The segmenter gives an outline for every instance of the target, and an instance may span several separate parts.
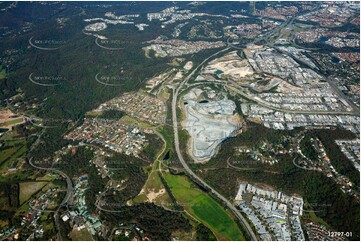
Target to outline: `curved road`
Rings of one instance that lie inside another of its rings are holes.
[[[227,88],[231,89],[238,94],[247,98],[250,99],[255,102],[259,105],[265,107],[269,109],[286,113],[299,114],[309,114],[336,115],[354,115],[352,116],[358,115],[353,111],[325,111],[321,110],[317,111],[309,110],[292,110],[288,109],[280,108],[270,105],[260,98],[247,94],[244,92],[239,89],[241,88],[236,88],[234,82],[233,84],[231,80],[231,85],[225,84]]]
[[[67,186],[67,193],[61,204],[60,204],[58,208],[54,213],[55,225],[58,232],[57,237],[58,235],[58,240],[61,241],[62,240],[60,232],[59,219],[59,214],[58,214],[60,209],[64,204],[68,202],[72,195],[73,189],[73,185],[71,180],[69,176],[65,173],[61,171],[54,168],[46,168],[37,166],[33,163],[32,162],[32,157],[28,159],[30,165],[36,169],[48,171],[55,172],[66,178]],[[33,145],[32,144],[31,150],[39,144],[40,140],[40,136],[38,136],[38,138]]]
[[[55,212],[54,214],[55,222],[58,233],[58,240],[60,241],[62,240],[60,232],[59,221],[59,211],[62,206],[66,203],[67,203],[70,198],[71,198],[73,190],[73,187],[72,182],[69,176],[63,172],[54,168],[49,168],[39,167],[33,164],[32,162],[32,158],[29,159],[29,164],[33,167],[40,170],[50,171],[55,172],[66,178],[67,186],[67,193],[61,204],[60,204],[58,208]]]
[[[194,180],[196,181],[206,189],[208,190],[219,199],[223,201],[223,202],[234,214],[240,221],[246,230],[248,234],[252,240],[257,240],[257,238],[251,227],[247,221],[233,204],[231,203],[224,197],[214,189],[205,182],[190,169],[188,165],[184,159],[180,150],[179,143],[178,127],[177,114],[177,99],[179,92],[182,88],[185,83],[187,83],[194,73],[207,61],[214,56],[231,48],[226,48],[212,55],[207,58],[192,71],[179,85],[173,95],[172,106],[173,129],[174,131],[174,143],[177,155],[181,163],[185,170],[190,176]]]
[[[33,167],[40,170],[50,171],[55,172],[66,178],[67,186],[67,193],[65,197],[60,205],[61,206],[68,202],[71,197],[73,189],[72,181],[71,180],[69,176],[65,173],[61,171],[54,168],[49,168],[39,167],[32,163],[32,158],[29,159],[29,164]]]

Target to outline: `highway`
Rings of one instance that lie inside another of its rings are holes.
[[[61,241],[62,240],[60,232],[59,221],[59,216],[58,214],[61,207],[65,204],[72,198],[73,192],[73,186],[72,181],[69,176],[65,173],[61,171],[54,168],[46,168],[37,166],[33,163],[32,162],[32,157],[26,156],[28,160],[30,162],[29,163],[33,168],[41,170],[49,171],[57,173],[66,178],[67,186],[67,192],[65,197],[62,202],[54,213],[55,225],[58,232],[57,236],[59,241]],[[31,152],[40,142],[41,135],[36,135],[38,136],[37,140],[33,143],[29,151],[28,152],[29,155]],[[34,117],[23,115],[24,117],[28,118],[31,123],[36,126],[44,128],[51,128],[56,126],[47,126],[37,125],[30,120],[34,119]],[[6,98],[7,106],[14,114],[19,115],[16,111],[12,108],[7,99]],[[73,129],[77,124],[80,119],[78,119],[75,123],[69,130]],[[65,135],[66,131],[62,136]]]
[[[353,102],[349,100],[349,97],[342,92],[337,86],[334,79],[330,77],[328,77],[328,75],[324,70],[320,69],[316,69],[312,66],[305,62],[300,60],[291,54],[281,49],[270,43],[267,44],[267,45],[273,48],[274,48],[284,54],[296,60],[297,61],[301,62],[305,65],[310,69],[326,77],[326,80],[330,86],[334,91],[337,94],[348,102],[351,107],[353,111],[352,112],[348,112],[346,113],[351,114],[359,115],[359,109]],[[341,114],[345,114],[346,112],[345,112]]]
[[[184,159],[180,149],[179,142],[178,128],[177,113],[177,102],[179,93],[183,87],[195,73],[205,63],[211,58],[216,55],[231,48],[239,49],[238,47],[234,46],[229,42],[230,38],[227,38],[227,43],[229,47],[212,55],[207,58],[200,64],[189,74],[185,78],[179,85],[173,93],[172,106],[172,113],[174,136],[174,143],[176,152],[178,156],[180,162],[188,175],[196,182],[208,190],[225,204],[234,214],[241,222],[243,226],[252,240],[257,240],[257,238],[251,227],[247,221],[242,215],[236,207],[214,189],[210,186],[192,171]],[[285,110],[280,108],[276,108],[271,106],[259,99],[256,99],[249,95],[241,91],[237,87],[226,85],[227,87],[244,96],[252,100],[261,105],[271,109],[289,113],[310,114],[341,114],[356,115],[351,112],[343,112],[321,111],[317,112],[313,111],[307,111],[301,110],[297,111],[293,110]],[[268,39],[276,30],[289,25],[293,23],[294,17],[288,21],[285,22],[280,26],[272,31],[271,31],[264,36],[257,38],[260,39]]]
[[[51,168],[40,167],[35,165],[32,161],[32,157],[31,156],[28,160],[30,165],[35,168],[41,170],[49,171],[57,173],[66,178],[67,186],[67,192],[65,197],[61,203],[58,208],[54,213],[54,215],[55,225],[58,232],[57,237],[58,235],[58,240],[60,241],[62,240],[60,232],[59,221],[59,214],[58,214],[61,207],[69,201],[72,197],[73,189],[73,185],[71,180],[69,176],[65,173],[57,169],[50,167]],[[30,150],[30,151],[34,149],[40,142],[40,136],[38,136],[38,138],[32,146]]]
[[[289,110],[275,107],[267,103],[260,99],[256,98],[241,91],[237,83],[230,80],[227,80],[235,86],[230,86],[226,84],[226,86],[239,94],[248,98],[254,101],[258,104],[267,108],[283,112],[291,113],[296,114],[319,114],[342,115],[359,115],[359,108],[352,102],[349,99],[336,85],[330,78],[325,78],[329,84],[339,96],[345,99],[351,106],[353,111],[350,112],[346,111],[315,111],[309,110],[311,111],[301,110]],[[294,58],[293,56],[278,48],[269,42],[269,38],[273,35],[279,30],[283,28],[289,28],[293,23],[297,15],[284,22],[279,26],[252,41],[254,43],[264,40],[267,46],[274,48],[280,51],[284,54],[286,54],[292,58]],[[242,49],[230,43],[230,36],[227,40],[227,45],[235,49]],[[311,66],[303,62],[309,68],[317,72],[321,72],[318,70],[316,70]],[[324,75],[326,73],[320,73]]]
[[[277,31],[287,26],[287,27],[291,24],[292,24],[295,18],[296,17],[294,17],[290,19],[282,23],[282,24],[275,28],[261,35],[253,40],[252,42],[248,43],[249,44],[254,43],[252,44],[257,43],[262,40],[266,41],[268,44],[268,39]],[[231,43],[230,42],[231,37],[229,37],[226,42],[228,46],[238,50],[240,50],[245,49],[242,47],[238,47],[234,45]]]
[[[355,112],[341,111],[326,111],[318,110],[320,111],[308,110],[292,110],[274,107],[274,106],[268,104],[261,99],[259,98],[255,98],[251,95],[249,95],[237,88],[232,85],[227,85],[226,83],[226,87],[233,90],[235,92],[255,102],[261,106],[274,110],[287,113],[298,114],[313,114],[318,115],[316,114],[329,115],[359,115]]]
[[[29,159],[29,164],[33,167],[37,169],[42,170],[49,171],[57,173],[66,178],[67,186],[67,192],[65,197],[61,203],[56,211],[55,210],[54,216],[56,228],[58,232],[58,240],[60,241],[62,240],[60,232],[59,221],[59,211],[62,206],[67,203],[72,196],[73,189],[73,185],[71,180],[69,176],[63,172],[54,168],[49,168],[39,167],[32,163],[32,158]]]
[[[241,222],[244,228],[247,232],[249,236],[252,240],[257,240],[257,238],[251,227],[247,221],[234,205],[231,203],[224,197],[204,181],[192,171],[184,159],[180,150],[179,141],[178,129],[177,112],[177,101],[178,95],[184,84],[186,84],[196,71],[205,63],[211,58],[216,55],[220,53],[230,49],[229,47],[222,50],[212,55],[207,58],[194,69],[191,73],[186,76],[184,80],[180,83],[175,92],[173,92],[172,107],[173,128],[174,132],[174,143],[177,155],[183,167],[190,177],[200,185],[204,187],[207,191],[208,190],[225,204]]]
[[[349,100],[349,97],[344,94],[337,86],[333,79],[329,78],[325,79],[334,90],[337,94],[348,102],[352,109],[355,114],[355,115],[359,115],[359,107],[356,106],[353,102]]]

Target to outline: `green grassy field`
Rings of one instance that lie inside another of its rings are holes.
[[[15,159],[22,157],[25,153],[27,151],[26,142],[25,140],[22,140],[18,141],[6,141],[5,144],[12,148],[5,149],[0,152],[0,171],[1,173],[5,172]],[[3,180],[4,177],[0,177],[0,181]]]
[[[158,152],[157,157],[148,176],[148,178],[143,188],[145,193],[145,194],[141,194],[132,199],[133,204],[134,203],[141,203],[149,200],[146,194],[153,192],[158,193],[161,189],[165,189],[165,188],[160,179],[157,171],[159,167],[159,162],[158,158],[162,158],[166,149],[166,144],[163,144],[163,148]],[[153,202],[154,203],[160,206],[165,206],[172,203],[171,199],[168,194],[167,192],[163,194],[158,196],[157,196]]]
[[[14,119],[1,123],[0,124],[1,127],[6,126],[13,125],[23,122],[23,118],[17,118],[15,119]]]
[[[146,202],[148,199],[146,195],[145,194],[141,194],[132,199],[133,204],[137,204]]]
[[[15,146],[8,149],[4,150],[1,151],[0,162],[1,163],[7,159],[15,153],[16,153],[19,147],[17,146]]]
[[[195,187],[193,185],[185,176],[177,176],[169,174],[164,174],[164,176],[178,202],[192,215],[209,227],[214,232],[218,239],[223,240],[245,240],[244,236],[232,218],[230,213],[228,212],[211,197]]]
[[[26,201],[35,193],[44,187],[47,183],[48,182],[23,182],[25,183],[20,183],[20,204],[22,204]]]
[[[164,188],[164,187],[161,182],[157,172],[156,173],[155,171],[150,174],[146,183],[144,186],[144,188],[146,192],[147,193],[152,190],[155,192],[158,192],[159,190]],[[158,165],[155,166],[158,167]]]
[[[5,133],[0,137],[0,140],[5,140],[9,139],[16,138],[17,134],[18,136],[17,132],[13,131],[9,131]]]
[[[6,75],[6,70],[1,68],[0,66],[0,80],[5,79]]]
[[[303,220],[309,220],[316,223],[321,224],[327,227],[328,228],[330,228],[330,225],[329,225],[321,218],[317,216],[315,212],[313,212],[311,207],[307,206],[307,204],[306,202],[305,209],[307,211],[304,211],[302,216]]]
[[[9,131],[3,135],[0,139],[0,141],[3,145],[0,152],[0,172],[3,176],[0,176],[0,182],[7,182],[10,180],[22,180],[27,178],[30,174],[30,170],[26,170],[26,172],[20,168],[24,162],[24,157],[27,151],[27,141],[25,137],[18,139],[18,133],[15,131]],[[17,167],[19,170],[8,172],[9,167]]]
[[[9,202],[9,198],[3,194],[1,191],[0,193],[0,206],[2,209],[3,210],[8,210],[10,209]],[[1,221],[1,218],[0,220]],[[0,223],[1,225],[1,222]]]
[[[74,229],[74,230],[71,231],[70,236],[72,240],[77,241],[93,241],[92,235],[89,233],[87,229],[83,229],[79,231],[78,231]]]

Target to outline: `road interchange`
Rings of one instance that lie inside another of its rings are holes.
[[[180,149],[179,140],[178,128],[177,111],[177,105],[178,95],[183,86],[189,81],[191,77],[195,74],[197,70],[201,68],[208,60],[222,52],[229,50],[231,48],[227,48],[222,50],[212,55],[207,58],[194,69],[191,73],[187,75],[184,79],[178,86],[174,92],[173,88],[172,111],[173,124],[174,138],[174,143],[176,152],[180,162],[182,165],[185,171],[190,177],[191,179],[204,188],[209,191],[226,205],[240,221],[249,236],[252,240],[257,240],[256,236],[248,222],[234,205],[218,192],[204,181],[191,170],[187,163],[184,159]]]

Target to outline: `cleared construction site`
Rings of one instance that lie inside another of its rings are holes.
[[[184,127],[189,133],[191,137],[189,143],[189,153],[194,158],[195,162],[200,163],[208,161],[216,152],[218,147],[225,139],[234,135],[241,128],[240,121],[240,117],[234,112],[236,108],[235,103],[231,100],[224,98],[221,100],[203,100],[199,101],[199,96],[203,91],[197,88],[193,88],[188,94],[184,96],[184,100],[186,113],[186,119],[183,123]]]

